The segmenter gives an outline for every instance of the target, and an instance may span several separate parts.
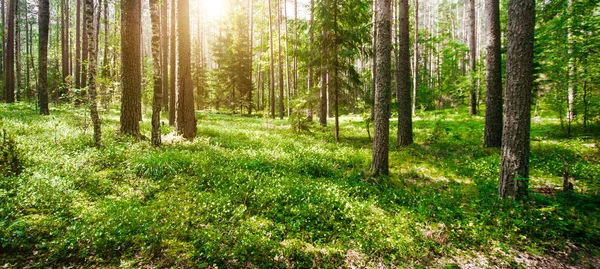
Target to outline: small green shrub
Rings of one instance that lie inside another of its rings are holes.
[[[0,173],[4,176],[16,176],[20,174],[22,170],[22,158],[18,148],[15,140],[7,134],[5,130],[2,130],[1,134],[0,149]]]

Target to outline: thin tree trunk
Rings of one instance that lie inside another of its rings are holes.
[[[287,104],[287,116],[290,117],[291,115],[291,88],[290,83],[291,85],[289,58],[289,42],[288,44],[289,37],[288,30],[288,26],[289,20],[288,22],[287,7],[287,0],[282,0],[283,2],[283,6],[285,22],[284,26],[285,28],[285,43],[286,65],[286,76]]]
[[[81,69],[81,82],[82,86],[88,85],[87,82],[87,67],[89,44],[88,30],[86,26],[82,24],[82,41],[81,62],[82,62]],[[84,23],[86,22],[87,18],[87,11],[86,13],[87,7],[86,8],[87,2],[87,0],[81,0],[83,1],[82,6],[82,10],[84,11],[82,14],[82,19]],[[93,17],[93,12],[92,14],[92,19]]]
[[[278,4],[277,8],[278,10],[278,23],[277,27],[278,33],[278,53],[279,75],[279,98],[278,102],[279,106],[279,115],[280,119],[284,119],[284,81],[283,66],[282,53],[281,30],[282,19],[281,2],[286,0],[277,0]]]
[[[158,0],[149,0],[149,4],[152,28],[152,42],[153,70],[154,90],[153,101],[152,122],[151,141],[154,146],[161,146],[161,132],[160,119],[161,115],[163,86],[161,72],[162,72],[161,61],[162,56],[160,48],[161,46],[161,19],[159,13],[160,8]]]
[[[11,103],[15,102],[15,76],[14,71],[15,49],[15,22],[16,0],[9,0],[9,9],[7,18],[7,22],[8,28],[7,27],[6,52],[6,59],[5,82],[5,100],[7,103]]]
[[[575,66],[573,54],[573,21],[572,17],[573,15],[573,0],[568,0],[568,12],[571,18],[568,21],[568,34],[567,38],[568,48],[568,65],[567,82],[568,86],[567,99],[567,130],[569,137],[571,134],[571,127],[572,123],[575,119],[576,115],[575,108],[575,100],[576,96],[575,89]]]
[[[76,5],[76,34],[75,63],[74,74],[75,84],[75,88],[79,89],[81,86],[81,44],[81,2],[84,0],[75,0],[77,4]]]
[[[19,1],[17,1],[15,11],[15,56],[16,78],[16,101],[21,101],[21,63],[21,43],[20,18],[20,13],[21,15]]]
[[[297,63],[298,45],[298,7],[297,0],[294,0],[294,39],[293,60],[293,68],[294,72],[293,81],[293,94],[296,95],[298,94],[298,67]]]
[[[418,79],[419,69],[418,71],[419,65],[419,36],[418,32],[419,28],[419,22],[418,18],[419,14],[419,4],[418,0],[415,0],[415,9],[414,13],[415,17],[414,36],[414,55],[413,78],[413,89],[412,114],[415,115],[416,113],[417,105],[418,83],[419,83]]]
[[[488,42],[487,46],[486,67],[486,115],[485,126],[484,147],[500,147],[502,142],[503,100],[502,93],[502,77],[501,54],[500,22],[499,13],[499,0],[485,0],[485,15],[487,38]]]
[[[38,63],[39,67],[38,82],[38,95],[41,115],[49,115],[48,99],[47,78],[48,52],[48,44],[50,12],[49,4],[49,0],[39,0],[39,15],[38,13],[39,28],[38,48],[39,52]]]
[[[371,120],[375,120],[375,95],[377,83],[376,80],[377,76],[377,24],[376,26],[377,20],[377,0],[372,0],[372,20],[373,28],[372,33],[373,31],[372,42],[372,81],[371,98],[370,102],[371,106]]]
[[[310,11],[309,32],[308,55],[307,86],[308,90],[307,93],[311,95],[314,87],[314,58],[313,54],[314,38],[314,0],[310,0]],[[309,103],[309,117],[312,122],[312,113],[313,107],[311,103]]]
[[[505,101],[504,114],[504,129],[502,145],[502,155],[500,175],[499,195],[502,199],[510,197],[516,200],[522,199],[527,194],[529,171],[530,127],[533,74],[533,59],[535,16],[535,0],[509,0],[508,20],[508,42]]]
[[[120,128],[122,134],[136,137],[140,136],[139,112],[139,107],[141,100],[141,85],[142,81],[141,72],[141,26],[141,0],[123,0],[121,3],[121,73],[122,87]]]
[[[334,14],[333,18],[334,22],[333,46],[333,60],[334,58],[333,64],[334,74],[332,82],[332,86],[334,89],[334,98],[335,120],[335,137],[337,142],[340,143],[339,113],[339,100],[338,77],[338,60],[339,62],[337,50],[338,42],[338,33],[337,29],[338,21],[337,23],[338,5],[338,1],[334,0],[333,10]]]
[[[94,7],[93,0],[86,0],[85,8],[86,12],[85,21],[88,44],[87,51],[89,54],[88,66],[87,70],[88,92],[89,101],[91,117],[94,131],[94,142],[96,147],[100,147],[102,144],[101,122],[98,114],[96,86],[95,78],[96,74],[96,40],[95,42],[96,35],[94,32]]]
[[[391,13],[390,0],[378,0],[377,5],[377,18],[376,22],[377,32],[377,45],[376,49],[377,61],[377,67],[376,80],[377,84],[375,96],[375,106],[373,154],[371,171],[374,176],[389,174],[389,128],[390,106],[391,76]]]
[[[270,49],[270,74],[271,72],[270,81],[270,92],[269,96],[270,104],[271,116],[274,120],[275,116],[275,87],[274,83],[275,79],[274,68],[274,63],[273,40],[272,17],[272,9],[271,0],[268,0],[269,16],[269,27]]]
[[[30,73],[30,69],[31,65],[29,60],[31,56],[30,43],[29,19],[28,12],[27,1],[25,1],[25,39],[26,55],[25,59],[26,65],[26,95],[28,99],[31,99],[31,94]]]
[[[161,66],[162,98],[162,106],[165,111],[169,111],[169,75],[169,64],[168,66],[169,58],[169,48],[168,25],[168,1],[160,1],[160,19],[161,33],[160,31],[161,39]]]
[[[170,48],[169,52],[170,62],[170,70],[169,93],[169,124],[173,126],[175,125],[176,111],[177,110],[175,101],[176,99],[177,71],[177,36],[176,32],[177,28],[177,21],[176,16],[177,0],[171,0],[171,4],[170,7],[171,11],[170,38]]]
[[[409,145],[413,143],[411,103],[410,58],[409,23],[409,7],[408,0],[399,0],[399,14],[398,18],[399,30],[399,38],[398,74],[396,83],[398,90],[397,100],[398,106],[398,125],[397,144],[399,147]]]
[[[327,95],[329,82],[328,81],[329,78],[328,73],[329,49],[329,33],[326,29],[322,29],[322,33],[321,64],[321,69],[320,102],[320,106],[319,121],[320,125],[325,127],[327,124],[328,100]]]

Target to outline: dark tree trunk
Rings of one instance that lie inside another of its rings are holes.
[[[398,80],[396,81],[398,90],[397,100],[398,104],[398,133],[397,142],[398,146],[405,146],[413,143],[411,93],[411,86],[410,75],[411,71],[410,64],[409,18],[409,7],[408,0],[399,0],[399,15],[398,19],[399,29],[399,56],[397,69],[399,69]]]
[[[419,70],[418,72],[419,62],[419,39],[418,28],[419,22],[418,18],[419,12],[419,4],[418,0],[415,0],[415,12],[414,10],[415,18],[414,41],[414,52],[413,75],[413,94],[412,99],[413,97],[412,108],[412,114],[416,114],[417,103],[418,85],[418,78]]]
[[[507,66],[506,92],[504,112],[505,116],[504,121],[502,148],[502,155],[499,190],[499,197],[504,198],[510,197],[517,201],[527,195],[529,172],[530,127],[533,74],[533,58],[535,15],[535,0],[509,0],[509,8]]]
[[[334,90],[335,128],[335,137],[338,144],[340,141],[339,115],[339,97],[338,74],[338,60],[339,62],[337,50],[338,42],[337,20],[338,8],[338,1],[334,0],[333,10],[334,14],[333,19],[334,19],[333,23],[334,27],[333,32],[334,30],[333,39],[333,64],[334,74],[332,82],[332,86]]]
[[[501,53],[500,25],[499,12],[499,0],[485,0],[485,19],[488,44],[487,43],[486,70],[486,113],[485,126],[484,147],[500,147],[502,142],[503,99],[502,92],[502,76]]]
[[[88,93],[89,102],[91,118],[93,124],[94,136],[94,143],[96,147],[100,147],[102,144],[101,122],[99,117],[97,105],[97,97],[95,75],[96,77],[96,63],[97,59],[96,54],[96,40],[95,42],[96,35],[94,29],[94,7],[93,0],[86,0],[85,9],[86,14],[85,19],[87,38],[87,51],[89,54],[89,58],[87,71]]]
[[[187,139],[193,139],[196,135],[196,122],[194,106],[193,86],[193,82],[191,78],[191,52],[189,24],[189,0],[179,0],[177,4],[177,15],[178,21],[177,30],[178,40],[177,44],[178,68],[177,74],[178,78],[178,84],[176,98],[176,103],[177,111],[175,124],[177,132]]]
[[[169,84],[168,77],[169,67],[168,63],[169,59],[169,48],[168,25],[168,1],[161,1],[160,8],[160,12],[161,14],[160,19],[161,33],[160,31],[161,43],[161,71],[162,93],[162,106],[165,111],[169,111]]]
[[[470,115],[477,115],[477,94],[476,87],[477,89],[476,80],[476,55],[477,51],[476,42],[476,34],[475,11],[475,0],[468,0],[469,6],[469,32],[469,38],[470,58],[469,56],[470,64],[470,88],[471,86],[470,95]]]
[[[377,32],[377,45],[376,50],[377,60],[377,64],[375,101],[374,128],[373,157],[371,171],[373,175],[389,175],[389,155],[389,119],[390,115],[391,69],[391,10],[390,0],[377,0],[377,18],[376,22]]]
[[[66,7],[69,1],[67,0],[61,0],[61,57],[62,63],[61,61],[62,71],[62,82],[65,83],[67,82],[67,77],[69,76],[68,53],[68,49],[69,49],[67,40],[69,39],[68,32],[67,21],[69,17],[67,11]]]
[[[177,71],[177,41],[176,37],[177,21],[176,15],[177,1],[175,0],[171,0],[171,4],[170,7],[171,11],[170,18],[171,22],[170,26],[170,51],[169,49],[170,57],[170,70],[169,93],[169,124],[173,126],[175,125],[176,111],[177,110],[175,101],[176,99]]]
[[[87,84],[87,67],[89,44],[88,30],[86,26],[87,25],[82,25],[82,40],[81,63],[82,61],[81,70],[81,84],[84,88]],[[83,0],[82,7],[83,12],[82,15],[82,19],[85,24],[88,16],[87,11],[87,0]],[[93,12],[92,17],[93,19]]]
[[[310,0],[310,5],[309,34],[308,49],[309,53],[308,54],[307,86],[309,95],[310,93],[311,95],[314,87],[314,58],[313,54],[314,34],[314,0]],[[312,115],[312,104],[309,103],[310,114]]]
[[[321,126],[327,126],[327,109],[328,107],[327,96],[329,81],[328,71],[329,51],[329,34],[327,30],[323,29],[322,39],[321,58],[321,70],[320,101],[319,122]]]
[[[371,108],[371,120],[374,120],[375,114],[375,94],[377,85],[376,81],[377,67],[377,27],[376,23],[377,19],[377,0],[372,0],[372,22],[373,26],[372,47],[372,81],[371,98],[370,102]]]
[[[16,97],[16,101],[21,101],[21,46],[21,42],[20,19],[20,13],[21,15],[19,1],[17,1],[15,11],[15,55],[16,79],[15,83]]]
[[[139,106],[141,102],[141,11],[141,0],[123,0],[121,3],[121,51],[122,69],[121,73],[122,87],[120,128],[122,134],[138,137],[140,135],[139,114]]]
[[[11,103],[15,102],[15,75],[14,71],[15,49],[15,22],[16,0],[9,0],[9,9],[6,23],[8,26],[7,30],[6,49],[6,55],[5,86],[5,100],[7,103]]]
[[[38,82],[38,100],[40,108],[40,115],[49,115],[48,99],[47,78],[48,52],[48,47],[49,25],[50,15],[49,0],[39,0],[39,13],[38,17],[39,23],[39,47],[38,45],[39,52],[38,63],[39,67]]]
[[[163,86],[161,72],[162,72],[161,63],[161,59],[162,57],[160,47],[161,49],[161,19],[159,13],[160,8],[158,0],[149,0],[149,4],[152,29],[152,46],[153,70],[154,90],[153,101],[151,141],[154,146],[161,146],[161,130],[160,121],[161,115]]]
[[[81,71],[81,2],[84,0],[75,0],[77,4],[76,5],[76,41],[75,39],[76,44],[75,53],[75,65],[74,70],[75,88],[81,88],[81,75],[80,77]]]
[[[274,59],[273,44],[272,13],[272,9],[271,0],[268,1],[269,17],[269,27],[270,49],[270,87],[269,100],[270,106],[271,116],[274,120],[275,116],[275,87],[274,83],[275,79],[274,70]]]

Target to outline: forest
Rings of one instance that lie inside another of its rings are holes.
[[[4,268],[600,268],[600,0],[0,0],[2,46],[0,66],[0,265]]]

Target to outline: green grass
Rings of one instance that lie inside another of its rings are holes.
[[[18,267],[26,264],[41,267],[54,264],[135,267],[145,265],[187,267],[317,267],[321,268],[396,266],[437,267],[436,261],[466,251],[477,251],[494,257],[499,249],[544,254],[574,244],[597,255],[600,244],[600,168],[597,138],[577,129],[578,138],[566,138],[555,119],[539,119],[532,127],[531,186],[560,186],[565,161],[575,179],[575,192],[546,197],[534,193],[524,202],[502,201],[496,195],[500,161],[499,150],[482,148],[483,118],[452,111],[423,113],[415,121],[415,145],[400,149],[392,145],[390,154],[391,176],[375,179],[368,176],[372,146],[360,116],[346,116],[341,119],[341,143],[335,144],[332,128],[312,127],[312,134],[295,134],[286,120],[265,121],[261,118],[199,113],[198,138],[191,142],[175,141],[155,150],[147,140],[138,142],[118,136],[118,111],[112,110],[102,112],[104,148],[92,148],[90,121],[84,108],[62,107],[53,109],[50,117],[38,116],[32,105],[1,105],[1,128],[16,140],[24,165],[21,175],[0,178],[0,262]],[[148,136],[151,126],[147,120],[142,123],[142,132]],[[396,122],[392,120],[391,141],[395,141]],[[163,127],[163,134],[171,133],[172,127]]]

